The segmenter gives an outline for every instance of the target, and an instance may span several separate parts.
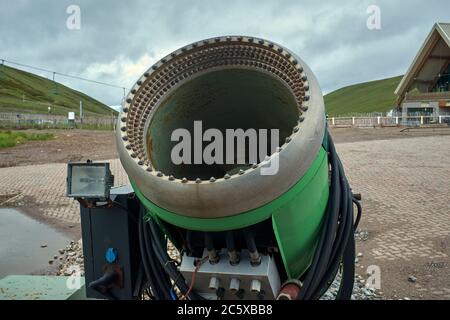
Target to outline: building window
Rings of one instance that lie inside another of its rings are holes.
[[[446,69],[443,73],[439,75],[439,78],[436,84],[432,90],[434,92],[446,92],[450,91],[449,83],[450,81],[450,64],[449,64]]]

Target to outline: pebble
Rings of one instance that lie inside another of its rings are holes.
[[[418,280],[417,279],[415,276],[411,275],[408,277],[408,281],[414,283]]]
[[[47,244],[43,244],[42,243],[41,248],[46,248],[47,246]]]
[[[360,229],[355,232],[355,240],[360,241],[365,241],[369,239],[369,232],[366,230],[360,230]]]
[[[58,250],[61,255],[60,259],[63,262],[59,265],[59,269],[56,275],[61,275],[68,276],[72,275],[73,271],[73,267],[76,266],[80,268],[81,275],[84,276],[84,268],[82,248],[82,241],[81,239],[78,241],[71,241],[69,245],[66,248]]]
[[[351,298],[353,300],[381,300],[382,298],[380,293],[375,289],[370,287],[366,287],[366,285],[362,282],[365,282],[360,275],[355,275],[355,279],[354,283],[353,292]],[[340,283],[341,279],[341,275],[342,274],[338,273],[335,280],[331,285],[329,289],[321,298],[321,300],[335,300],[336,296]]]

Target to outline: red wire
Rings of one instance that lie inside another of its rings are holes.
[[[203,263],[208,259],[208,256],[207,256],[198,261],[196,266],[194,270],[194,272],[192,276],[191,283],[188,290],[184,296],[180,299],[182,300],[186,299],[191,292],[194,286],[197,272],[200,268]]]

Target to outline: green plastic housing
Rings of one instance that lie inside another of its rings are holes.
[[[148,210],[148,214],[155,219],[160,219],[170,224],[191,230],[202,231],[224,231],[238,229],[253,225],[267,219],[271,219],[273,228],[285,269],[289,278],[296,278],[302,275],[310,265],[318,240],[318,236],[328,200],[329,192],[328,164],[327,153],[322,146],[319,153],[306,173],[292,188],[276,199],[261,207],[237,215],[221,218],[208,219],[183,216],[166,210],[156,205],[143,196],[137,187],[132,183],[133,189],[140,200]]]

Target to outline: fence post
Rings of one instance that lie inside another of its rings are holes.
[[[396,125],[398,125],[399,121],[399,117],[397,116],[396,115],[395,120]]]
[[[442,116],[439,116],[439,124],[442,124]]]
[[[425,124],[424,123],[424,117],[422,116],[421,115],[420,120],[421,125]]]
[[[382,124],[381,123],[381,117],[379,116],[378,115],[377,120],[378,125]]]
[[[335,119],[336,118],[332,117],[332,124],[334,127],[335,123]]]
[[[352,117],[352,124],[354,127],[355,123],[355,117]]]

